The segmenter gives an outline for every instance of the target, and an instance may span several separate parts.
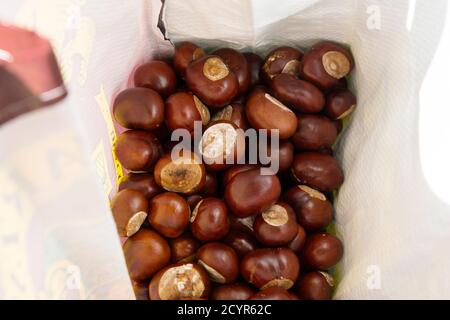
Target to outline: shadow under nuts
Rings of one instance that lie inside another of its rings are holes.
[[[296,281],[299,274],[300,266],[299,260],[293,251],[287,248],[265,248],[263,249],[258,249],[248,254],[242,259],[240,267],[241,274],[245,280],[260,289],[264,289],[272,287],[279,287],[287,290],[291,288]]]
[[[291,139],[294,145],[297,150],[308,150],[312,151],[326,149],[330,149],[335,142],[338,134],[336,125],[333,121],[324,116],[318,115],[298,115],[298,122],[297,129]]]
[[[236,281],[239,273],[239,267],[238,256],[232,248],[224,244],[217,242],[211,242],[201,246],[197,253],[198,262],[207,272],[211,281],[219,283],[232,283]]]
[[[124,189],[116,194],[111,201],[111,209],[115,221],[118,234],[123,237],[130,237],[138,231],[146,219],[148,210],[148,202],[143,193],[139,191],[130,189]]]
[[[304,184],[320,191],[330,191],[339,187],[344,182],[344,174],[339,164],[335,158],[327,154],[316,152],[306,152],[295,155],[291,170],[294,178],[301,184]]]

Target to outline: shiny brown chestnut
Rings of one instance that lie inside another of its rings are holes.
[[[196,206],[203,198],[201,195],[197,194],[193,194],[186,197],[186,201],[187,201],[191,210],[192,212]]]
[[[200,191],[200,195],[204,198],[209,197],[213,197],[218,195],[219,187],[219,183],[217,177],[217,175],[213,172],[206,172],[205,183],[204,188]]]
[[[232,248],[222,243],[216,242],[211,242],[200,247],[197,253],[198,262],[207,272],[211,281],[224,284],[232,283],[236,281],[239,273],[239,267],[238,256]]]
[[[208,298],[210,290],[210,282],[207,274],[202,267],[194,263],[189,262],[187,263],[177,263],[169,266],[159,271],[150,281],[149,290],[150,300],[170,300],[193,299],[203,299]]]
[[[224,239],[223,242],[233,248],[237,254],[240,259],[250,252],[258,248],[258,244],[256,240],[249,234],[245,232],[237,230],[231,230],[228,234]]]
[[[249,125],[246,118],[244,106],[240,103],[235,102],[218,111],[213,115],[211,119],[212,121],[223,120],[229,121],[235,125],[236,127],[244,130],[248,129]]]
[[[266,56],[261,70],[261,74],[266,83],[269,83],[272,78],[276,75],[283,73],[298,75],[298,70],[303,54],[301,51],[292,47],[285,46],[274,49]]]
[[[254,233],[259,242],[267,246],[274,247],[286,245],[292,241],[296,235],[298,230],[295,214],[291,207],[287,204],[282,202],[278,202],[257,216],[253,225]]]
[[[138,232],[147,217],[148,211],[148,201],[142,192],[130,189],[125,189],[118,192],[113,198],[111,202],[111,209],[119,236],[125,237],[129,237]]]
[[[331,149],[336,140],[338,134],[335,122],[326,117],[321,115],[309,115],[303,114],[298,116],[298,121],[297,130],[291,138],[291,140],[297,150],[305,150],[314,151],[324,149]]]
[[[269,141],[267,148],[267,153],[268,159],[275,159],[278,163],[278,170],[273,172],[276,174],[280,172],[284,172],[290,168],[294,158],[294,146],[290,140],[280,140],[279,143],[278,148],[273,148]],[[273,164],[271,160],[268,165]]]
[[[186,74],[186,81],[188,86],[196,96],[200,98],[204,103],[210,107],[219,108],[228,105],[238,93],[239,89],[239,85],[237,77],[219,56],[208,55],[194,61],[187,67]]]
[[[160,95],[154,90],[146,88],[130,88],[124,90],[118,94],[113,103],[113,112],[115,120],[122,126],[129,129],[139,129],[150,130],[158,128],[164,122],[164,102]]]
[[[303,250],[303,255],[304,261],[308,268],[314,269],[325,270],[329,269],[335,265],[339,262],[343,255],[343,246],[341,241],[336,237],[332,235],[325,232],[313,234],[308,237]]]
[[[254,285],[261,290],[272,287],[279,287],[288,290],[293,286],[299,274],[300,266],[299,260],[294,252],[287,248],[265,248],[263,249],[258,249],[246,255],[242,260],[240,266],[240,270],[241,274],[246,281]]]
[[[329,273],[321,271],[313,271],[308,273],[307,273],[301,277],[297,285],[296,291],[299,297],[303,300],[331,300],[332,290],[334,286],[334,279]]]
[[[325,108],[324,109],[325,114],[331,119],[336,120],[342,119],[348,115],[353,112],[356,107],[356,97],[352,92],[347,89],[338,89],[331,92],[327,95]]]
[[[271,86],[271,91],[276,98],[282,102],[282,103],[296,111],[304,113],[317,113],[321,111],[325,104],[325,98],[322,92],[314,85],[306,81],[298,79],[297,77],[291,74],[279,74],[272,79]]]
[[[190,219],[190,229],[193,236],[197,239],[203,242],[216,241],[226,236],[230,228],[230,223],[228,217],[228,211],[224,202],[217,198],[206,198],[200,201],[192,212]]]
[[[350,52],[340,45],[329,41],[322,41],[312,46],[304,55],[299,69],[301,77],[311,82],[322,89],[327,90],[340,85],[340,79],[341,79],[350,73],[354,66],[354,61]]]
[[[166,124],[170,131],[173,131],[177,129],[186,129],[192,134],[194,131],[194,124],[197,120],[201,125],[206,126],[210,120],[210,113],[207,107],[194,95],[188,92],[177,92],[177,93],[170,95],[166,102]]]
[[[271,287],[260,291],[249,298],[249,300],[299,300],[299,298],[293,293],[283,288],[273,287]]]
[[[175,46],[175,49],[173,62],[174,68],[181,78],[185,78],[185,73],[188,66],[191,62],[199,58],[204,56],[205,54],[204,50],[196,45],[190,42],[181,42]]]
[[[171,258],[173,262],[191,262],[195,260],[196,252],[200,245],[198,241],[188,234],[184,234],[179,237],[170,240]]]
[[[297,125],[297,118],[294,112],[261,88],[256,88],[249,96],[246,103],[245,110],[248,121],[254,129],[267,129],[269,135],[274,135],[273,129],[277,129],[279,134],[279,139],[286,139],[292,136],[295,132]]]
[[[170,262],[170,248],[166,240],[155,231],[147,229],[141,229],[136,233],[125,241],[123,248],[124,254],[128,269],[129,274],[131,279],[137,281],[142,281],[147,279]]]
[[[261,212],[267,209],[278,200],[281,192],[281,185],[277,175],[262,175],[259,168],[257,168],[242,172],[234,176],[226,186],[224,198],[232,213],[239,217],[244,218]]]
[[[194,153],[184,153],[172,159],[171,154],[163,155],[158,161],[155,166],[154,175],[156,183],[168,191],[176,192],[186,194],[193,194],[203,189],[205,183],[206,175],[205,168],[203,164]]]
[[[152,198],[163,191],[163,190],[155,181],[153,174],[141,173],[130,173],[124,176],[124,177],[120,182],[118,189],[120,191],[126,189],[131,189],[136,190],[142,192],[147,199],[151,199]]]
[[[189,224],[190,209],[186,200],[179,195],[173,192],[165,192],[154,197],[150,202],[150,210],[148,218],[150,225],[162,235],[168,238],[175,238],[181,235]]]
[[[255,294],[255,290],[249,286],[245,284],[241,283],[235,283],[233,284],[226,284],[218,286],[213,289],[211,293],[211,300],[247,300]]]
[[[304,184],[321,191],[330,191],[339,187],[344,182],[344,174],[337,160],[330,155],[318,152],[304,152],[296,155],[294,158],[291,169],[293,176],[300,184]]]
[[[136,87],[143,87],[155,90],[157,92],[164,98],[175,92],[177,87],[177,78],[175,73],[171,66],[167,62],[158,60],[154,60],[139,66],[135,71],[134,76],[134,83]]]
[[[262,58],[258,55],[254,53],[250,52],[244,52],[243,54],[247,62],[249,68],[250,78],[250,88],[252,88],[258,84],[260,83],[260,72],[263,62]]]
[[[259,166],[255,164],[242,164],[240,165],[235,165],[227,169],[224,173],[222,178],[223,186],[225,186],[230,182],[233,177],[242,172],[248,171],[252,169],[259,168]]]
[[[234,215],[230,215],[230,219],[231,229],[234,230],[240,231],[252,236],[253,238],[253,224],[256,216],[252,215],[247,217],[241,218],[237,217]]]
[[[297,232],[295,237],[294,238],[287,246],[289,248],[293,251],[298,255],[300,254],[306,241],[306,234],[305,230],[301,225],[297,225]]]
[[[282,196],[283,201],[291,205],[291,207],[296,211],[298,223],[304,227],[307,231],[317,231],[323,229],[332,221],[333,215],[333,208],[331,202],[327,200],[326,196],[319,191],[304,185],[299,185],[291,188]]]
[[[199,143],[200,154],[201,154],[205,165],[208,169],[213,171],[225,169],[227,167],[236,163],[245,156],[245,136],[243,130],[238,129],[233,123],[225,120],[219,120],[209,124],[208,128],[205,130]]]
[[[156,137],[151,132],[140,130],[128,130],[119,135],[116,143],[115,152],[118,159],[122,166],[130,171],[147,171],[151,169],[160,156],[162,151],[161,145]]]
[[[250,83],[250,76],[249,67],[246,59],[243,54],[233,49],[229,48],[222,48],[213,52],[212,54],[220,57],[236,76],[238,81],[239,87],[238,95],[242,95],[248,90]]]
[[[132,281],[132,285],[136,300],[149,300],[149,282],[147,281]]]

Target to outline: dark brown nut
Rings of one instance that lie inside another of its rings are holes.
[[[136,300],[149,300],[149,282],[147,281],[132,281],[132,285]]]
[[[171,131],[178,129],[186,129],[192,134],[194,131],[194,122],[197,121],[201,122],[204,127],[210,122],[210,114],[208,109],[196,96],[191,93],[185,92],[179,92],[171,95],[166,101],[166,121],[168,129]]]
[[[258,55],[254,53],[250,52],[243,53],[243,54],[248,64],[250,76],[250,88],[252,88],[258,84],[260,83],[260,72],[263,62],[262,58]]]
[[[279,287],[287,290],[291,288],[296,281],[299,274],[300,266],[299,260],[293,251],[287,248],[266,248],[264,249],[258,249],[246,255],[241,261],[240,270],[241,274],[246,281],[254,285],[261,290],[272,287]]]
[[[199,242],[190,235],[184,234],[177,238],[170,240],[170,244],[172,259],[173,262],[191,262],[195,260],[196,252],[199,247]]]
[[[199,202],[192,212],[190,219],[190,229],[193,236],[202,242],[215,241],[219,240],[226,236],[230,228],[230,223],[228,217],[228,211],[226,205],[222,200],[215,198],[205,198]]]
[[[150,300],[171,300],[194,299],[203,299],[208,298],[210,289],[210,283],[207,274],[203,268],[196,264],[188,262],[189,263],[177,263],[167,267],[157,273],[152,279],[149,286],[149,290]]]
[[[295,214],[291,207],[285,203],[278,202],[257,216],[253,225],[254,233],[259,242],[270,247],[274,247],[286,245],[292,241],[296,235],[298,230]]]
[[[212,54],[220,57],[236,76],[239,84],[239,88],[238,95],[242,95],[248,90],[250,83],[250,78],[249,67],[246,59],[243,54],[233,49],[229,48],[222,48],[213,52]]]
[[[247,300],[255,294],[255,290],[249,286],[245,284],[239,283],[233,284],[228,284],[218,286],[212,290],[211,295],[211,300]]]
[[[260,213],[267,209],[278,200],[281,192],[281,185],[277,176],[273,175],[262,175],[259,168],[242,172],[233,177],[225,188],[225,200],[234,215],[243,218]]]
[[[111,201],[111,209],[119,236],[125,237],[129,237],[136,233],[141,227],[147,217],[148,209],[148,201],[144,195],[144,194],[139,191],[130,189],[124,189],[116,194]]]
[[[141,173],[141,174],[131,173],[123,177],[119,185],[119,191],[126,189],[131,189],[136,190],[142,192],[147,199],[151,199],[152,198],[163,191],[163,190],[156,182],[152,174]]]
[[[300,225],[296,225],[298,226],[297,233],[293,240],[288,244],[288,247],[292,250],[298,255],[300,254],[306,241],[306,234],[305,229]]]
[[[269,136],[273,134],[272,129],[278,129],[279,137],[281,139],[286,139],[292,136],[295,132],[297,125],[297,118],[294,112],[272,96],[261,89],[257,88],[249,95],[246,105],[245,110],[247,118],[251,126],[256,129],[267,129]]]
[[[190,42],[182,42],[176,45],[175,48],[173,63],[175,69],[178,74],[183,78],[185,77],[185,73],[188,66],[191,62],[205,55],[203,49],[194,44]]]
[[[313,271],[304,275],[300,280],[297,285],[297,293],[299,297],[303,300],[330,300],[332,295],[332,290],[334,286],[334,279],[329,273],[321,271]]]
[[[244,218],[240,218],[233,215],[230,215],[230,217],[231,229],[243,232],[253,237],[253,226],[255,218],[255,216],[249,216]]]
[[[293,208],[297,215],[297,219],[299,224],[309,231],[317,231],[326,227],[333,220],[333,208],[331,203],[327,199],[325,195],[319,191],[316,190],[305,185],[300,185],[290,188],[281,198]]]
[[[213,172],[206,172],[205,183],[204,187],[200,192],[201,197],[205,198],[208,197],[213,197],[218,195],[219,183],[217,179],[217,175]]]
[[[321,191],[330,191],[339,187],[344,182],[344,174],[337,160],[330,155],[317,152],[306,152],[295,155],[291,170],[293,176],[300,184],[304,184]]]
[[[283,73],[298,75],[298,70],[303,54],[300,50],[292,47],[284,46],[275,49],[269,53],[265,59],[262,67],[261,74],[266,83],[269,83],[272,78],[276,75]]]
[[[209,170],[215,171],[224,169],[236,163],[245,156],[245,136],[243,131],[238,129],[233,123],[223,120],[212,122],[204,132],[199,143],[200,152],[203,158],[203,162]]]
[[[225,238],[223,242],[233,248],[237,254],[240,259],[250,252],[258,248],[258,244],[254,238],[246,232],[235,230],[231,230]]]
[[[161,145],[155,136],[151,132],[140,130],[128,130],[118,136],[115,149],[116,156],[123,167],[130,171],[148,171],[151,169],[162,153],[162,149]]]
[[[150,130],[158,128],[164,122],[164,102],[160,95],[154,90],[146,88],[129,88],[119,93],[113,104],[113,112],[115,120],[122,126],[129,129],[141,129]]]
[[[223,183],[223,186],[225,186],[230,182],[233,177],[242,172],[248,171],[252,169],[259,168],[258,165],[254,164],[244,164],[240,165],[235,165],[226,170],[224,174],[222,179]]]
[[[186,200],[178,194],[171,192],[165,192],[154,197],[150,203],[150,212],[148,218],[150,225],[156,230],[164,236],[168,238],[175,238],[181,235],[187,227],[189,223],[190,209]]]
[[[327,116],[331,119],[336,120],[342,119],[348,115],[353,112],[356,107],[356,97],[352,92],[347,89],[339,89],[334,91],[333,91],[327,95],[327,99],[324,111]]]
[[[306,115],[298,115],[298,123],[296,133],[290,138],[297,150],[305,150],[314,151],[324,149],[331,149],[336,140],[338,134],[335,122],[324,116],[318,115]]]
[[[123,246],[124,255],[128,267],[128,271],[131,279],[137,281],[142,281],[147,279],[170,262],[170,248],[166,240],[154,231],[146,229],[142,229],[127,239]]]
[[[154,176],[157,183],[166,190],[186,194],[193,194],[203,189],[206,177],[205,167],[198,158],[193,154],[184,154],[180,157],[173,159],[171,158],[171,154],[167,154],[161,157],[155,165]]]
[[[268,146],[267,153],[269,159],[273,157],[277,159],[278,165],[278,171],[273,172],[276,174],[279,172],[284,172],[290,168],[294,158],[294,147],[290,140],[283,140],[279,141],[279,145],[277,149],[272,150],[271,144],[269,141]],[[270,161],[269,165],[273,164]]]
[[[325,270],[329,269],[335,265],[339,262],[343,255],[343,246],[341,241],[336,237],[332,235],[325,232],[321,232],[309,236],[305,244],[303,252],[303,257],[306,264],[308,268],[314,269]]]
[[[170,65],[167,62],[156,60],[148,62],[142,65],[137,68],[134,74],[134,83],[136,87],[143,87],[155,90],[157,92],[164,98],[168,97],[170,95],[176,91],[177,85],[177,80],[176,75],[174,71]]]
[[[254,295],[249,298],[249,300],[299,300],[299,298],[293,293],[285,289],[276,287],[272,287],[260,291]]]
[[[329,41],[324,41],[316,44],[309,49],[305,54],[299,69],[301,77],[311,82],[322,89],[327,90],[340,85],[339,79],[343,78],[350,73],[354,66],[354,61],[350,52],[346,49],[339,45]]]
[[[203,198],[201,195],[197,194],[193,194],[186,197],[186,199],[188,203],[191,210],[192,212],[196,206]]]
[[[224,244],[217,242],[211,242],[201,246],[197,253],[198,262],[207,272],[211,281],[224,284],[232,283],[236,281],[239,273],[239,267],[238,256],[232,248]]]
[[[239,84],[236,76],[220,57],[208,55],[193,61],[188,67],[186,71],[186,78],[187,84],[194,94],[202,100],[207,106],[218,108],[228,105],[238,93],[239,88]]]
[[[271,86],[271,91],[275,97],[287,106],[296,111],[304,113],[317,113],[321,111],[325,104],[325,98],[322,92],[312,84],[306,81],[298,79],[297,77],[291,74],[279,74],[272,79]]]
[[[211,120],[213,121],[222,120],[230,121],[232,123],[238,128],[245,130],[248,129],[249,125],[245,114],[245,110],[242,104],[235,102],[220,110],[214,114]]]

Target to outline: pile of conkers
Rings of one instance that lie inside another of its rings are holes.
[[[343,254],[343,245],[337,237],[324,231],[333,219],[332,193],[344,182],[344,174],[338,162],[333,156],[333,146],[342,128],[342,119],[351,113],[356,105],[356,98],[347,88],[346,77],[354,67],[353,56],[344,46],[323,40],[305,52],[289,46],[276,48],[263,59],[251,52],[242,53],[226,47],[208,53],[193,43],[183,42],[176,46],[173,60],[152,60],[138,67],[134,74],[134,86],[119,93],[114,102],[113,115],[118,124],[128,129],[117,138],[115,153],[127,174],[120,183],[118,192],[110,202],[119,235],[125,238],[123,249],[130,276],[138,299],[288,299],[331,299],[334,282],[329,270],[339,262]],[[241,158],[246,155],[246,141],[237,131],[247,128],[277,130],[280,140],[279,149],[270,151],[279,158],[279,171],[271,175],[261,174],[261,163],[229,164],[222,161],[224,157]],[[193,133],[196,121],[202,128],[203,157],[198,157],[195,152],[182,155],[190,161],[178,161],[170,156],[175,144],[170,138],[171,132],[181,128]],[[232,145],[210,144],[222,132],[234,133]]]

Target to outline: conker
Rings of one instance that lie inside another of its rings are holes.
[[[223,186],[225,186],[230,182],[233,177],[242,172],[251,170],[252,169],[259,168],[259,166],[255,164],[241,164],[239,165],[235,165],[229,168],[224,172],[222,180],[223,184]]]
[[[175,92],[177,85],[177,80],[176,75],[174,71],[170,65],[166,62],[157,60],[153,60],[140,66],[135,70],[134,77],[134,82],[136,87],[143,87],[155,90],[157,92],[164,98]]]
[[[333,215],[333,208],[331,202],[327,200],[326,196],[322,193],[305,185],[299,185],[291,188],[283,195],[282,199],[294,209],[297,215],[298,223],[304,227],[307,231],[315,231],[323,229],[332,221]]]
[[[245,110],[247,118],[252,127],[256,129],[267,129],[269,136],[273,134],[272,130],[278,130],[280,140],[281,139],[286,139],[292,136],[295,132],[297,125],[297,119],[295,113],[261,88],[256,88],[249,96],[246,105]]]
[[[334,286],[334,279],[329,273],[321,271],[312,271],[303,275],[297,285],[297,293],[299,297],[303,300],[331,300],[332,290]]]
[[[298,116],[298,122],[297,129],[291,139],[297,150],[308,150],[312,151],[324,149],[331,149],[336,140],[338,134],[336,125],[333,121],[324,116],[318,115],[309,115],[303,114]]]
[[[342,119],[348,115],[353,112],[356,107],[356,97],[352,92],[347,89],[338,89],[333,91],[327,95],[327,99],[324,111],[327,116],[331,119],[336,120]]]
[[[176,45],[175,49],[173,62],[174,68],[179,75],[183,78],[185,77],[185,73],[188,66],[191,62],[205,55],[203,49],[194,44],[190,42],[182,42]]]
[[[132,285],[136,300],[149,300],[149,282],[147,281],[132,281]]]
[[[242,231],[236,230],[231,230],[225,238],[223,242],[233,248],[237,254],[240,259],[250,252],[258,248],[258,244],[256,240],[248,233]]]
[[[171,192],[165,192],[154,197],[150,203],[150,212],[148,218],[150,225],[156,230],[164,236],[168,238],[175,238],[181,235],[188,225],[189,222],[190,210],[189,206],[186,200],[178,194]]]
[[[238,94],[239,86],[238,80],[236,76],[219,56],[214,56],[208,55],[194,61],[187,67],[186,74],[186,78],[187,84],[194,94],[200,98],[207,106],[217,108],[225,106],[230,103],[237,94]]]
[[[230,217],[231,229],[241,231],[250,235],[253,236],[253,226],[255,218],[255,216],[253,215],[247,217],[241,218],[234,216],[236,215],[231,215]]]
[[[280,140],[277,148],[272,149],[270,141],[267,146],[267,155],[269,159],[275,158],[278,162],[278,171],[274,172],[274,174],[287,171],[290,168],[294,158],[294,146],[290,140]],[[268,164],[270,167],[272,161]]]
[[[293,293],[283,288],[273,287],[271,287],[260,291],[249,298],[249,300],[299,300],[299,298]]]
[[[205,180],[205,184],[203,188],[200,192],[200,194],[203,198],[217,196],[219,191],[219,183],[217,177],[217,175],[213,172],[206,172]]]
[[[272,79],[271,86],[271,91],[276,98],[279,99],[282,103],[296,111],[304,113],[317,113],[321,111],[325,104],[325,98],[322,92],[314,85],[306,81],[298,79],[297,77],[291,74],[279,74]]]
[[[129,237],[136,233],[141,227],[147,217],[148,207],[148,201],[144,195],[144,194],[139,191],[130,189],[125,189],[118,192],[113,198],[111,202],[111,209],[119,236],[125,237]]]
[[[239,267],[238,256],[232,248],[222,243],[216,242],[211,242],[201,246],[197,253],[198,263],[206,269],[211,281],[219,283],[232,283],[236,281],[239,273]]]
[[[344,182],[344,174],[339,164],[335,158],[328,154],[317,152],[306,152],[295,155],[291,170],[294,178],[301,184],[305,184],[313,188],[323,191],[330,191],[339,187]]]
[[[230,228],[230,223],[228,217],[228,211],[224,202],[220,199],[210,197],[212,198],[206,198],[200,201],[192,212],[190,219],[190,229],[193,236],[199,240],[205,242],[212,241],[216,241],[226,236]]]
[[[294,238],[287,246],[298,255],[300,254],[306,241],[306,237],[307,237],[305,230],[301,225],[297,225],[297,232]]]
[[[261,290],[272,287],[279,287],[287,290],[291,288],[297,279],[299,274],[300,266],[299,260],[294,252],[287,248],[266,248],[262,249],[258,249],[246,255],[242,260],[240,266],[240,270],[241,274],[246,281],[254,285]]]
[[[213,289],[211,293],[211,300],[247,300],[255,294],[255,290],[249,286],[245,284],[239,283],[233,284],[226,284],[218,286]]]
[[[245,109],[241,103],[234,102],[226,107],[216,112],[213,116],[211,120],[214,121],[221,120],[225,120],[233,123],[236,127],[244,130],[248,129],[249,125],[245,113]]]
[[[123,246],[124,254],[131,280],[142,281],[150,278],[155,273],[169,263],[170,259],[170,248],[166,240],[154,231],[146,229],[142,229],[127,239]]]
[[[297,233],[298,229],[295,214],[291,207],[285,203],[279,202],[273,205],[256,217],[253,227],[255,236],[262,244],[272,247],[287,245],[291,241],[293,240]]]
[[[296,75],[298,74],[298,70],[303,54],[301,51],[295,48],[287,46],[283,46],[275,49],[270,52],[266,57],[263,64],[262,68],[261,73],[267,83],[275,76],[282,73],[286,73]]]
[[[161,155],[162,149],[161,145],[156,137],[151,132],[140,130],[128,130],[118,136],[115,149],[116,156],[123,167],[131,171],[149,171]]]
[[[308,268],[314,269],[325,270],[329,269],[335,265],[339,262],[343,255],[343,246],[341,241],[336,237],[332,235],[325,232],[313,234],[308,237],[304,247],[303,253],[303,257],[306,264]]]
[[[203,198],[201,195],[197,194],[193,194],[186,197],[186,201],[187,201],[191,210],[192,212],[196,206]]]
[[[195,258],[196,252],[200,245],[198,241],[188,234],[184,234],[179,237],[170,240],[170,244],[172,260],[174,262],[192,262]]]
[[[210,114],[208,109],[194,94],[187,92],[178,92],[171,95],[166,101],[166,121],[168,129],[171,131],[178,129],[187,129],[192,135],[194,131],[194,122],[197,121],[201,122],[203,126],[207,125],[210,119]]]
[[[258,84],[260,83],[260,72],[263,62],[262,58],[258,55],[254,53],[250,52],[243,53],[248,65],[250,77],[250,88],[252,88]]]
[[[210,283],[207,274],[203,268],[196,264],[188,262],[190,263],[177,263],[167,267],[158,272],[151,280],[149,287],[150,300],[170,300],[193,299],[201,299],[208,298],[210,289]]]
[[[116,121],[122,126],[129,129],[141,129],[150,130],[158,128],[164,122],[164,103],[160,95],[154,90],[146,88],[129,88],[119,93],[113,104],[113,113]]]
[[[238,95],[242,95],[248,90],[250,83],[250,78],[249,67],[246,59],[243,54],[233,49],[229,48],[222,48],[213,52],[212,54],[220,57],[236,76],[238,81],[239,86]]]
[[[242,172],[234,176],[226,186],[224,196],[227,203],[233,214],[242,218],[257,214],[267,209],[278,200],[281,192],[281,185],[277,176],[273,175],[262,175],[259,168],[257,168]]]
[[[156,182],[152,174],[142,173],[131,173],[123,177],[120,183],[118,189],[120,191],[124,189],[131,189],[136,190],[142,192],[147,199],[151,199],[156,195],[162,192],[163,190]]]

